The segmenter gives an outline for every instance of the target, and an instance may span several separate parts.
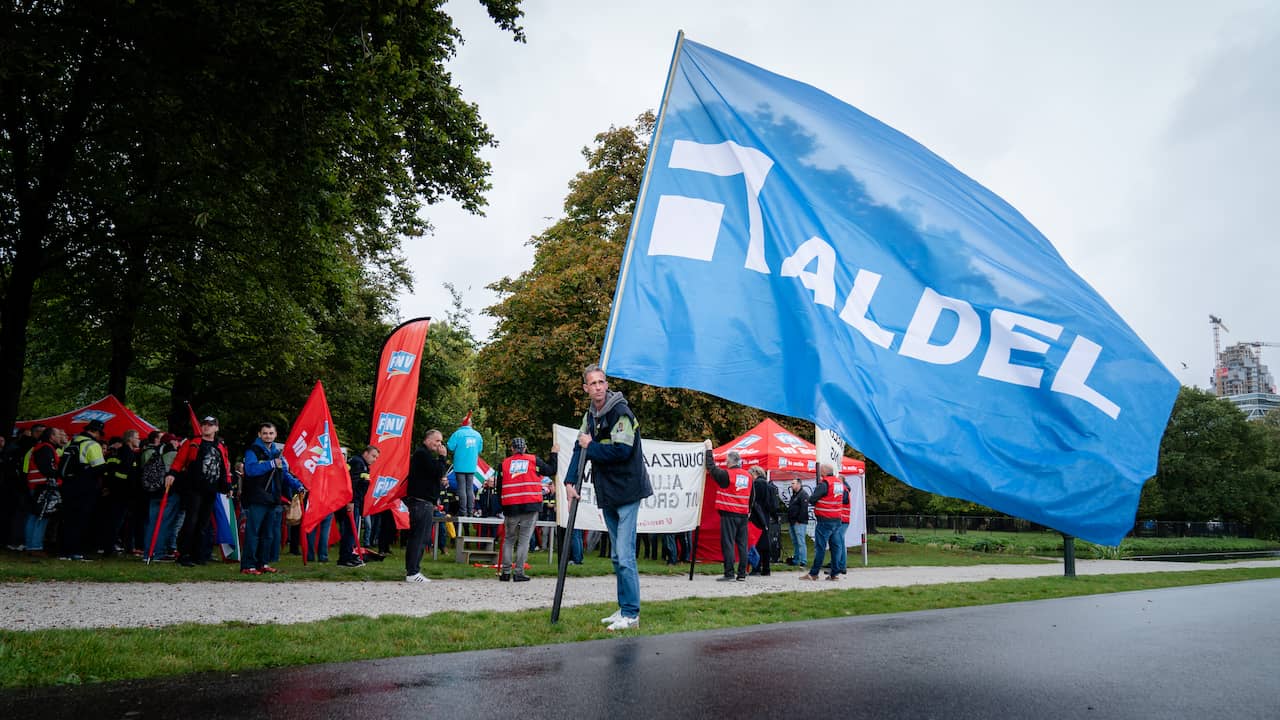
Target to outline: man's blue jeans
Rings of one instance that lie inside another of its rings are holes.
[[[146,538],[147,546],[143,549],[150,553],[152,538],[156,538],[154,556],[159,557],[173,554],[176,548],[176,521],[178,517],[180,503],[176,494],[171,494],[165,503],[165,511],[164,516],[161,520],[160,531],[157,536],[155,529],[161,503],[161,498],[157,497],[149,500],[149,515],[146,532]]]
[[[328,562],[329,556],[329,545],[333,516],[331,512],[307,535],[307,562],[315,562],[318,556],[319,562]]]
[[[847,534],[850,524],[848,523],[842,523],[839,527],[836,539],[836,556],[833,562],[833,573],[845,573],[847,569]]]
[[[274,505],[247,504],[243,506],[245,521],[244,543],[241,549],[241,569],[260,569],[269,562],[266,557],[272,533],[268,525],[274,513]]]
[[[617,507],[601,508],[610,537],[611,555],[616,577],[618,603],[623,616],[631,618],[638,617],[640,610],[640,593],[636,549],[636,531],[640,501]]]
[[[806,536],[807,524],[790,523],[790,536],[793,546],[793,557],[795,565],[807,565],[807,547]]]
[[[834,563],[837,554],[834,547],[834,537],[838,535],[840,527],[840,519],[833,519],[817,518],[815,532],[815,548],[814,559],[809,571],[809,576],[816,577],[821,570],[824,560],[824,554],[830,544],[831,545],[833,564],[833,575],[835,571]]]

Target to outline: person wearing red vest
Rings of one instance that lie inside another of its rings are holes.
[[[828,577],[830,581],[838,578],[836,560],[838,556],[837,547],[841,533],[842,508],[847,500],[848,487],[840,477],[835,475],[835,469],[829,464],[823,463],[820,469],[822,477],[818,481],[809,501],[814,505],[814,512],[816,520],[815,535],[815,556],[808,573],[801,575],[801,580],[815,581],[823,565],[825,551],[830,547],[832,558],[832,569]]]
[[[503,561],[499,581],[523,582],[529,579],[524,570],[527,558],[530,539],[543,502],[544,488],[541,477],[556,475],[559,447],[553,444],[551,462],[545,462],[528,452],[525,438],[517,437],[511,440],[510,446],[512,454],[503,461],[500,483],[500,490],[505,526],[505,537],[503,545]]]
[[[725,572],[719,581],[745,581],[748,568],[748,531],[747,526],[751,504],[752,479],[750,473],[742,469],[740,455],[735,451],[730,451],[726,457],[727,470],[715,466],[711,440],[705,440],[705,448],[707,472],[719,488],[716,497],[716,507],[719,513],[721,528],[721,547]],[[738,555],[738,568],[735,578],[734,569],[734,552]]]
[[[67,441],[66,433],[58,428],[45,427],[36,443],[23,459],[23,468],[25,472],[28,491],[37,505],[27,516],[24,531],[24,546],[27,553],[34,557],[48,557],[44,547],[44,542],[49,516],[43,512],[42,491],[59,486],[58,468],[61,448]]]
[[[843,495],[843,502],[841,506],[841,523],[837,533],[837,539],[835,555],[832,562],[832,580],[837,579],[842,575],[847,575],[847,535],[851,523],[852,501],[851,495],[852,491],[848,483],[842,480],[845,488]]]

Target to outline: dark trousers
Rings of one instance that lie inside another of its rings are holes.
[[[98,494],[96,482],[79,480],[65,482],[62,487],[63,503],[59,511],[62,533],[59,551],[62,556],[85,555],[87,550],[85,539],[90,530],[90,525]]]
[[[379,520],[379,530],[377,539],[378,549],[381,554],[387,554],[390,550],[395,541],[396,534],[397,530],[394,516],[390,510],[380,512],[377,516]]]
[[[748,515],[722,513],[720,514],[721,528],[721,545],[724,567],[724,577],[730,577],[734,575],[734,554],[737,550],[738,562],[737,577],[745,577],[747,573],[748,559],[748,535],[747,531]]]
[[[95,512],[97,529],[96,536],[96,547],[104,554],[109,555],[113,554],[128,510],[128,498],[111,495],[105,495],[98,498]]]
[[[349,511],[345,506],[335,511],[334,516],[339,528],[340,535],[339,562],[350,562],[356,559],[355,552],[356,531],[351,518],[357,514],[353,511]]]
[[[770,529],[767,527],[762,530],[761,534],[756,543],[756,548],[760,558],[759,564],[757,569],[760,575],[771,575],[772,539]]]
[[[181,507],[185,514],[185,519],[179,534],[179,546],[180,559],[185,562],[203,561],[202,542],[211,525],[211,516],[215,494],[211,491],[185,491],[180,495]]]
[[[425,500],[405,496],[404,501],[408,510],[410,523],[408,545],[405,550],[405,557],[406,577],[414,575],[420,572],[420,564],[425,550],[427,535],[433,519],[433,504]],[[395,521],[391,518],[392,527]]]

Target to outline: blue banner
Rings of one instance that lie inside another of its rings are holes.
[[[888,472],[921,490],[970,500],[1098,543],[1117,544],[1132,525],[1142,484],[1155,472],[1158,446],[1180,384],[1109,305],[1067,265],[1047,239],[1010,205],[908,137],[820,90],[682,38],[677,47],[622,267],[601,361],[608,374],[653,385],[689,388],[831,428]]]

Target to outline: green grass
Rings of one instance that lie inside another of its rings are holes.
[[[283,555],[277,566],[282,573],[258,577],[240,575],[236,564],[214,563],[185,569],[173,563],[153,563],[148,565],[133,557],[119,557],[85,563],[47,559],[34,560],[14,553],[0,553],[0,582],[24,582],[54,580],[98,582],[184,582],[191,581],[268,582],[356,580],[402,580],[404,571],[403,551],[397,548],[394,555],[379,563],[369,563],[363,568],[353,569],[337,567],[335,550],[329,563],[303,565],[299,556]],[[872,536],[869,542],[869,565],[874,566],[930,566],[1049,562],[1043,558],[1005,553],[994,555],[956,547],[944,547],[922,543],[889,543],[886,536]],[[492,577],[496,570],[456,564],[451,550],[442,552],[436,561],[427,554],[422,563],[423,572],[430,578],[460,579]],[[583,577],[610,574],[612,562],[593,551],[584,553],[584,565],[568,567],[569,577]],[[662,561],[639,560],[639,572],[650,575],[687,575],[689,565],[669,566]],[[538,576],[554,575],[557,567],[549,563],[545,551],[529,554],[530,574]],[[698,563],[696,574],[719,575],[722,567],[717,563]],[[849,560],[851,566],[861,566],[861,550],[851,548]],[[791,554],[790,543],[784,532],[783,558]],[[809,557],[814,557],[810,542]]]
[[[26,632],[0,631],[0,686],[13,688],[185,675],[203,672],[232,672],[275,667],[583,641],[609,637],[597,620],[614,609],[613,605],[599,604],[565,608],[558,625],[550,625],[548,609],[513,612],[444,612],[421,618],[388,615],[376,619],[353,615],[317,622],[290,625],[230,623],[214,626],[187,624],[157,629],[50,630]],[[705,598],[645,603],[640,634],[651,635],[805,620],[967,606],[1280,577],[1280,567],[1183,572],[1025,579],[892,588],[832,590],[823,592],[787,592],[738,598]]]

